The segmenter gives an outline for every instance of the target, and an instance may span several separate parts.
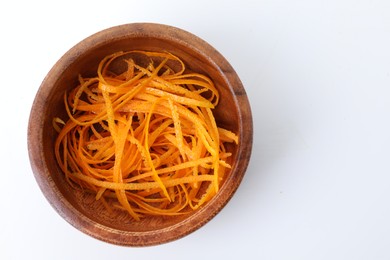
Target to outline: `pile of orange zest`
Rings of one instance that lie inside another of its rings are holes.
[[[98,66],[96,77],[90,78],[79,76],[79,85],[64,95],[64,102],[69,119],[65,122],[59,118],[53,118],[53,125],[58,134],[55,144],[55,156],[67,180],[72,186],[93,192],[108,210],[119,209],[126,211],[136,220],[149,215],[159,216],[163,215],[170,216],[191,212],[209,201],[218,191],[225,177],[226,169],[231,167],[228,161],[231,155],[226,147],[227,143],[238,144],[238,138],[235,133],[217,126],[212,110],[216,107],[219,101],[219,94],[212,81],[205,75],[189,72],[184,63],[177,57],[169,53],[137,51],[115,53],[104,58]]]

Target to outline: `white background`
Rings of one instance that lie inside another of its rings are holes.
[[[284,0],[228,1],[149,1],[145,0],[131,1],[1,1],[0,6],[0,107],[1,118],[0,137],[0,259],[236,259],[390,259],[390,1],[369,0],[291,1]],[[254,123],[254,137],[252,158],[243,182],[231,201],[214,219],[199,230],[179,240],[158,246],[142,248],[127,248],[101,242],[78,231],[61,218],[51,207],[42,194],[32,174],[27,153],[27,129],[29,113],[35,94],[47,72],[68,49],[86,37],[105,28],[130,22],[156,22],[175,26],[191,32],[207,41],[222,53],[235,69],[244,84],[251,103]]]

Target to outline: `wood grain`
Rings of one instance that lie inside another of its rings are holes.
[[[28,148],[32,170],[37,181],[44,195],[57,212],[74,227],[91,236],[110,243],[126,246],[149,246],[168,242],[182,237],[196,230],[205,224],[217,214],[226,204],[237,190],[247,168],[251,154],[253,130],[251,109],[243,86],[235,71],[222,55],[206,42],[192,34],[177,28],[165,25],[145,23],[138,23],[116,26],[97,33],[85,39],[68,51],[53,67],[43,81],[36,95],[31,111],[28,130]],[[109,213],[102,205],[95,201],[93,195],[73,189],[65,180],[56,162],[53,150],[56,134],[52,126],[52,119],[57,116],[66,117],[66,113],[63,105],[63,96],[64,92],[76,86],[78,74],[93,76],[99,61],[105,56],[114,52],[127,50],[167,51],[181,58],[191,70],[208,75],[214,82],[221,95],[220,102],[214,112],[218,124],[238,133],[240,142],[238,146],[229,146],[233,153],[231,170],[219,193],[205,206],[191,214],[178,217],[148,217],[138,222],[133,220],[125,213],[116,211]]]

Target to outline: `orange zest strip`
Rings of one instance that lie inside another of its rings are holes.
[[[205,75],[188,71],[183,61],[170,53],[162,52],[128,51],[114,53],[103,58],[99,64],[95,77],[78,77],[79,85],[64,95],[64,103],[68,118],[67,122],[57,117],[53,118],[53,127],[58,133],[54,149],[56,159],[67,181],[75,188],[79,187],[95,195],[96,200],[100,201],[108,211],[123,210],[136,220],[149,216],[174,216],[188,213],[199,208],[212,199],[219,190],[229,172],[231,157],[231,148],[239,142],[238,137],[233,131],[219,127],[212,111],[218,104],[220,96],[212,81]]]

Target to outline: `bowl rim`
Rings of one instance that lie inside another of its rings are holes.
[[[105,242],[125,246],[148,246],[166,243],[183,237],[202,227],[221,211],[230,200],[238,188],[244,176],[249,163],[252,149],[253,129],[252,115],[249,102],[244,87],[234,69],[224,57],[213,47],[204,40],[185,30],[169,25],[154,23],[129,23],[106,28],[82,40],[66,52],[54,65],[43,80],[36,94],[30,113],[27,138],[29,159],[34,176],[44,196],[61,217],[77,229],[90,236]],[[214,198],[204,207],[199,209],[188,218],[172,226],[157,230],[141,232],[123,231],[102,225],[83,215],[67,201],[55,184],[46,166],[42,145],[43,137],[43,120],[39,117],[45,109],[44,102],[50,93],[52,84],[71,63],[85,51],[92,47],[103,45],[108,41],[124,39],[128,37],[150,37],[174,41],[185,46],[196,46],[196,51],[217,68],[225,81],[234,86],[234,94],[240,107],[238,111],[240,122],[245,121],[245,130],[239,122],[239,140],[246,142],[240,145],[237,154],[237,160],[244,160],[244,164],[234,169],[235,174],[231,174],[230,178],[234,178],[233,185],[223,185]],[[185,41],[186,37],[191,37],[194,42]],[[219,197],[223,203],[214,203]],[[217,58],[212,60],[211,56]]]

